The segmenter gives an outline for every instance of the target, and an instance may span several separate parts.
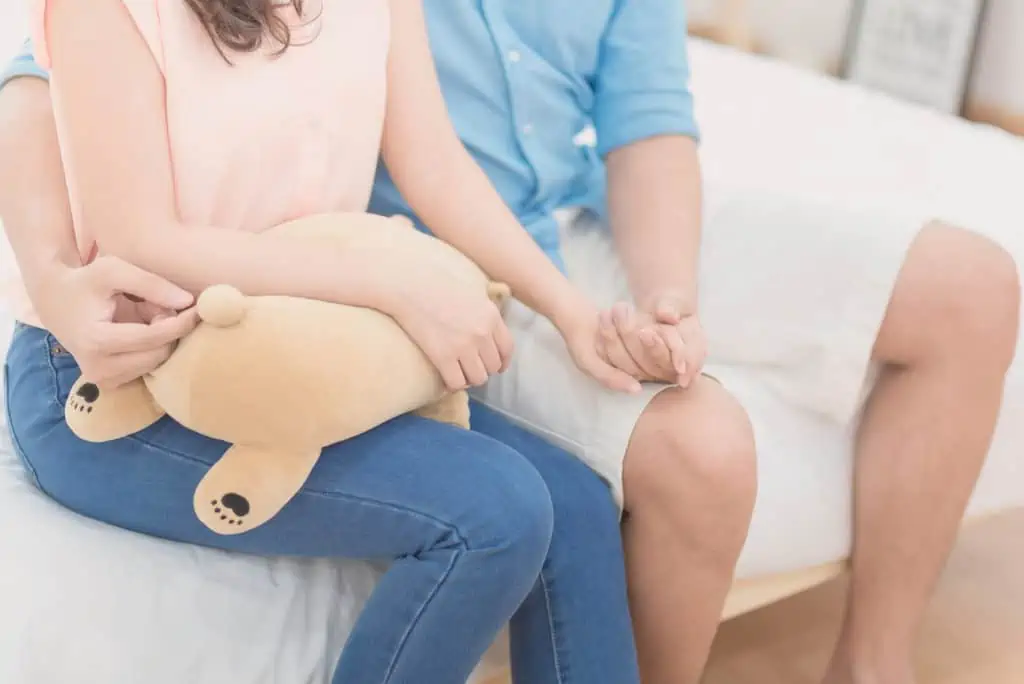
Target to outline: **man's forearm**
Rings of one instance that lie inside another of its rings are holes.
[[[700,242],[702,189],[696,142],[684,136],[662,136],[637,142],[613,151],[607,158],[609,219],[616,246],[626,268],[632,292],[641,308],[651,305],[651,298],[668,291],[677,292],[683,299],[682,305],[689,312],[696,313],[698,263]]]
[[[18,78],[0,90],[0,213],[7,236],[30,294],[54,267],[81,265],[74,237],[71,212],[47,83],[37,78]]]

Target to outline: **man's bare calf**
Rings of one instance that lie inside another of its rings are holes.
[[[1013,357],[1017,339],[1021,292],[1016,265],[1006,251],[979,235],[937,223],[924,229],[913,245],[898,281],[874,350],[874,358],[883,365],[881,376],[867,405],[857,437],[856,452],[855,536],[851,592],[841,635],[825,680],[826,684],[914,684],[913,649],[926,607],[955,539],[963,513],[986,457],[1001,401],[1005,376]]]

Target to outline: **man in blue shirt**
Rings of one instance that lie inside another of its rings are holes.
[[[1005,252],[977,235],[921,218],[847,209],[725,188],[701,189],[685,42],[683,0],[569,0],[426,0],[432,45],[450,113],[465,143],[536,241],[578,282],[611,308],[599,346],[607,358],[641,376],[651,371],[654,353],[637,330],[656,321],[676,328],[685,345],[686,365],[678,386],[651,385],[638,396],[613,394],[580,376],[548,323],[516,304],[508,313],[519,347],[512,369],[490,382],[481,398],[574,450],[606,479],[627,510],[624,525],[636,633],[645,682],[697,683],[747,531],[755,495],[754,435],[765,460],[790,443],[777,434],[830,422],[856,425],[855,547],[849,610],[825,683],[912,684],[911,645],[985,455],[1018,331],[1019,285],[1013,261]],[[47,214],[59,171],[44,89],[20,85],[0,133],[0,210],[8,214],[8,232],[37,232],[46,244],[31,259],[19,253],[22,268],[42,279],[71,232],[66,213]],[[409,211],[382,168],[371,204],[383,213]],[[13,63],[8,76],[46,76],[24,55]],[[14,196],[14,177],[42,188],[37,196]],[[4,159],[38,159],[39,164],[3,163]],[[776,522],[798,531],[798,520]]]

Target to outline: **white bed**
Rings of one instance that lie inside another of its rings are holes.
[[[27,484],[3,434],[0,464],[0,682],[7,684],[52,684],[69,680],[86,684],[221,684],[324,684],[358,609],[372,588],[375,574],[364,564],[250,558],[160,542],[84,520],[53,505]],[[1019,197],[1024,171],[1024,144],[1004,134],[939,117],[793,69],[696,42],[693,47],[695,86],[705,137],[703,152],[707,174],[734,182],[854,201],[906,203],[989,233],[1024,261],[1024,206]],[[778,442],[762,444],[761,489],[753,529],[739,568],[740,581],[728,612],[737,613],[830,576],[849,551],[849,458],[840,434],[823,424],[818,431],[780,429]],[[1024,504],[1024,360],[1014,367],[1003,417],[987,469],[972,504],[972,515]]]

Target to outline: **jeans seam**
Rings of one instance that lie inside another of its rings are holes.
[[[48,332],[43,338],[44,354],[50,371],[52,387],[52,391],[49,396],[54,406],[60,409],[64,409],[60,400],[61,392],[59,377],[59,370],[54,362],[53,348],[56,343],[55,338]]]
[[[548,584],[542,571],[539,578],[545,602],[549,628],[549,634],[551,639],[552,655],[554,662],[555,673],[558,684],[564,684],[565,679],[563,675],[563,670],[559,655],[558,642],[557,634]]]
[[[450,576],[462,554],[461,549],[453,553],[447,568],[417,610],[413,618],[400,639],[381,684],[386,684],[391,681],[400,658],[414,629],[417,625],[423,614]]]

